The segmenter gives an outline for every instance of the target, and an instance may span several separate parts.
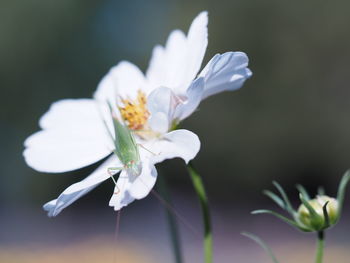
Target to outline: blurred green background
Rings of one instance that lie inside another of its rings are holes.
[[[145,71],[154,45],[164,44],[171,29],[180,28],[186,32],[193,18],[202,10],[209,10],[209,44],[204,64],[215,54],[227,51],[243,51],[248,54],[253,75],[239,91],[217,95],[203,102],[197,112],[184,122],[183,126],[198,134],[203,145],[195,162],[205,181],[213,207],[218,229],[232,229],[232,234],[224,231],[231,245],[246,244],[238,234],[237,219],[247,217],[245,228],[258,229],[259,220],[248,215],[250,210],[271,204],[261,194],[261,189],[270,188],[271,179],[279,181],[296,200],[295,183],[302,183],[314,192],[318,185],[324,185],[333,196],[340,177],[350,166],[350,122],[348,117],[350,112],[349,64],[350,56],[350,2],[343,0],[326,1],[306,0],[287,1],[283,0],[231,0],[223,1],[147,0],[120,1],[114,0],[59,0],[0,0],[0,106],[0,163],[0,223],[3,233],[0,242],[3,246],[37,243],[41,244],[49,240],[74,241],[79,232],[85,238],[98,223],[102,234],[113,233],[114,212],[107,205],[114,185],[106,183],[64,211],[57,219],[49,220],[41,209],[42,204],[56,197],[65,187],[87,175],[96,166],[85,168],[75,172],[56,175],[41,174],[26,166],[22,157],[23,140],[38,129],[38,119],[54,101],[65,98],[91,97],[99,81],[110,68],[121,60],[129,60]],[[198,208],[183,162],[179,160],[169,160],[160,165],[159,174],[168,178],[177,206],[199,226],[197,212],[192,212],[192,207]],[[155,221],[162,220],[162,213],[158,211],[154,217],[149,214],[156,201],[148,198],[123,210],[132,214],[124,235],[136,240],[143,239],[133,229],[139,222],[132,217],[141,215],[150,217],[146,224],[151,230],[157,228]],[[345,242],[345,232],[335,230],[337,239]],[[76,232],[61,234],[75,229],[77,224],[80,228]],[[286,230],[287,237],[295,232]],[[250,262],[247,254],[244,262]],[[167,235],[165,230],[158,235]]]

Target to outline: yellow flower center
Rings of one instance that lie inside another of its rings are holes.
[[[120,102],[124,105],[119,107],[120,112],[123,119],[131,130],[139,130],[143,129],[150,115],[149,111],[147,109],[147,103],[146,96],[140,89],[137,94],[137,98],[135,100],[125,99],[124,99]]]

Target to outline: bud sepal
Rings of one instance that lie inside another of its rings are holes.
[[[345,191],[347,185],[350,180],[350,170],[344,174],[338,188],[337,198],[330,197],[324,194],[323,188],[319,188],[318,194],[315,198],[311,199],[305,188],[300,185],[295,186],[299,192],[299,196],[301,203],[297,211],[294,209],[285,192],[281,186],[277,182],[273,182],[273,184],[279,192],[280,196],[266,189],[263,193],[267,196],[290,215],[290,218],[271,210],[256,210],[251,213],[254,214],[270,214],[280,219],[286,223],[304,232],[319,232],[334,226],[339,221],[341,214],[344,201]]]

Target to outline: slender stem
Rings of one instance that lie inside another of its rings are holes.
[[[213,263],[212,259],[213,255],[212,256],[213,246],[212,236],[211,223],[210,214],[207,196],[205,190],[203,182],[200,176],[196,171],[193,166],[192,162],[190,162],[187,167],[190,176],[197,195],[199,199],[202,211],[203,222],[204,226],[204,257],[205,263]]]
[[[316,258],[315,263],[322,263],[323,261],[323,254],[325,242],[324,241],[324,231],[319,231],[317,234],[317,245]]]
[[[172,245],[174,256],[175,263],[182,263],[183,261],[182,252],[180,244],[180,240],[178,226],[175,216],[167,207],[165,207],[165,211],[171,238]],[[164,200],[170,205],[172,204],[170,194],[169,194],[167,182],[163,176],[158,176],[158,182],[157,187],[158,185],[158,190]]]
[[[120,209],[119,211],[117,211],[116,225],[115,228],[114,242],[117,247],[117,245],[119,235],[120,227],[121,211]],[[114,263],[117,262],[117,253],[118,252],[114,251],[114,259],[113,261]]]

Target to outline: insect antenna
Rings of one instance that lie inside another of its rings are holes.
[[[115,227],[114,242],[115,246],[119,245],[118,244],[118,240],[120,228],[121,211],[122,210],[118,210],[117,213],[116,223]],[[114,251],[113,262],[116,263],[117,257],[117,250],[114,249]]]
[[[137,178],[148,188],[152,190],[150,191],[160,202],[162,204],[167,208],[169,212],[173,214],[183,225],[189,229],[192,233],[198,237],[202,237],[201,236],[197,230],[178,212],[172,205],[168,202],[155,190],[150,187],[140,178]]]
[[[137,145],[145,150],[155,156],[162,154],[160,153],[157,154],[151,151],[141,144],[139,143],[137,143]]]
[[[161,196],[156,190],[152,189],[151,192],[160,202],[161,204],[165,206],[167,210],[171,213],[186,227],[194,234],[198,237],[200,237],[201,236],[197,230],[191,224],[168,202],[163,198]]]

